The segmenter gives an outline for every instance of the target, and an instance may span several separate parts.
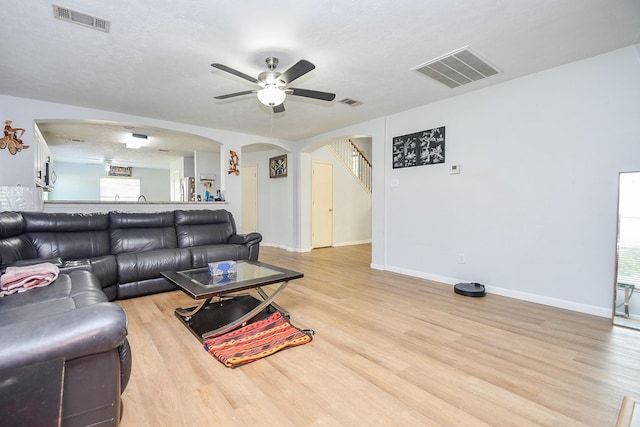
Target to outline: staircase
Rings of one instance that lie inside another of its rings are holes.
[[[349,139],[340,139],[342,140],[337,140],[328,145],[329,148],[344,165],[370,194],[372,190],[372,166],[369,161],[353,142]]]

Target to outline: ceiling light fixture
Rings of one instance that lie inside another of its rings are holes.
[[[126,148],[134,149],[138,149],[145,144],[143,143],[148,139],[147,135],[141,134],[133,133],[132,132],[131,137],[127,138],[126,144]]]
[[[268,85],[257,92],[257,97],[261,103],[267,106],[275,106],[279,105],[283,103],[286,97],[285,91],[277,88],[276,85]]]

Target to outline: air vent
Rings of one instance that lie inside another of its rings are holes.
[[[423,64],[415,67],[410,70],[417,71],[451,88],[453,88],[480,80],[499,73],[499,71],[480,58],[477,54],[471,51],[468,47],[464,47]]]
[[[362,102],[353,99],[347,98],[345,98],[337,102],[341,103],[354,107],[362,104]]]
[[[110,21],[62,7],[61,6],[53,5],[53,10],[54,18],[74,23],[108,33],[110,28]]]

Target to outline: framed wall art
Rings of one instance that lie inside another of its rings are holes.
[[[287,156],[285,153],[284,155],[273,157],[269,159],[269,170],[270,178],[278,178],[287,176]]]
[[[406,135],[394,137],[392,141],[393,159],[393,168],[400,168],[445,163],[445,126],[427,130]]]
[[[111,165],[109,168],[108,175],[110,176],[131,177],[132,175],[132,167],[128,166],[117,166]]]

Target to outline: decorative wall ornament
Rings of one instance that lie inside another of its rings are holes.
[[[270,178],[274,178],[285,177],[287,176],[287,155],[285,154],[279,156],[273,157],[269,159],[269,170]]]
[[[4,136],[0,140],[0,149],[4,149],[8,147],[9,152],[13,155],[22,150],[30,147],[28,145],[24,145],[21,139],[25,132],[25,129],[21,128],[13,128],[11,125],[13,120],[6,120],[4,128]]]
[[[118,166],[110,165],[108,173],[109,176],[113,176],[130,177],[132,176],[132,167],[128,166]]]
[[[402,136],[394,137],[392,142],[393,156],[393,168],[400,168],[424,165],[437,164],[445,162],[445,126],[436,128]]]
[[[239,166],[239,159],[238,155],[235,151],[231,150],[230,149],[229,169],[228,174],[232,174],[233,172],[237,177],[240,173]]]

